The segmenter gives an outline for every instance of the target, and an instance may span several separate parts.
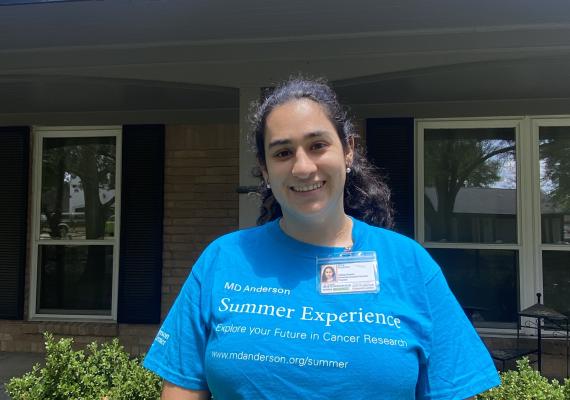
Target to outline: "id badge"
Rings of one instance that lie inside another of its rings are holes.
[[[376,293],[380,291],[380,286],[377,257],[375,251],[363,251],[361,252],[346,252],[321,258],[317,258],[317,289],[320,294],[339,294],[362,293]]]

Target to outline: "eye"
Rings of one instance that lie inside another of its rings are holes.
[[[311,149],[314,150],[320,150],[324,149],[328,147],[328,143],[324,142],[317,142],[313,144],[312,143]]]
[[[287,157],[291,155],[291,151],[287,149],[281,149],[274,153],[273,156],[275,158],[282,159]]]

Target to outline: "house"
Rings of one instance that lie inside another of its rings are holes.
[[[254,1],[200,0],[130,1],[0,0],[0,182],[4,183],[0,204],[0,351],[42,351],[42,330],[74,336],[79,343],[118,335],[130,352],[144,352],[200,251],[213,237],[255,223],[256,203],[247,192],[256,183],[249,173],[254,162],[246,140],[248,106],[266,88],[296,72],[327,77],[350,109],[362,133],[362,145],[392,186],[397,230],[420,241],[440,263],[462,305],[482,308],[474,321],[481,335],[492,341],[495,336],[515,337],[517,311],[535,303],[537,292],[543,293],[545,304],[568,314],[570,307],[570,50],[570,6],[564,2],[506,1],[457,2],[393,1]],[[69,212],[70,191],[80,190],[85,205]]]

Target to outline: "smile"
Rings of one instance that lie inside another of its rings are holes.
[[[304,192],[316,190],[320,188],[324,185],[324,181],[316,183],[307,185],[301,185],[291,186],[290,189],[296,192]]]

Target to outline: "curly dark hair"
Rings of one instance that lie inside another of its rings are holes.
[[[296,99],[309,99],[319,104],[323,109],[335,128],[345,151],[347,151],[358,135],[344,108],[338,102],[336,94],[324,79],[309,79],[296,77],[283,82],[258,102],[254,103],[250,112],[251,133],[249,138],[254,150],[259,165],[253,171],[253,175],[261,180],[258,189],[261,201],[260,215],[257,220],[257,224],[261,225],[282,216],[282,211],[270,188],[266,187],[261,171],[266,165],[266,158],[264,142],[267,117],[276,107]],[[355,146],[351,171],[347,176],[344,191],[344,209],[347,214],[375,226],[391,228],[393,224],[393,212],[390,200],[390,190],[378,173],[376,169],[362,154],[362,150],[359,146]]]

